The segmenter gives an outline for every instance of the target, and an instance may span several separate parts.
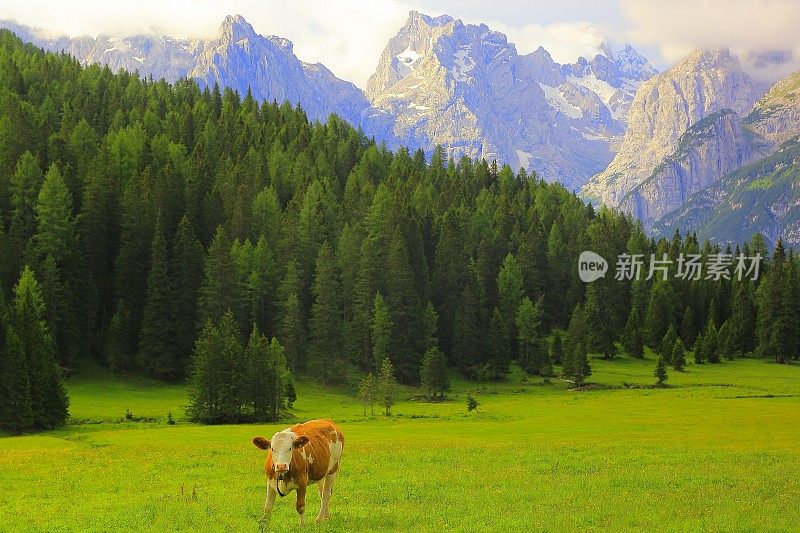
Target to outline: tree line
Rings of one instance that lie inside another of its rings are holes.
[[[300,107],[267,102],[216,87],[202,90],[190,79],[171,84],[95,65],[84,66],[68,55],[45,53],[3,30],[0,39],[0,285],[7,301],[28,270],[40,286],[42,321],[60,369],[71,369],[80,357],[91,356],[117,371],[134,371],[165,380],[190,379],[200,404],[213,405],[199,388],[204,373],[232,365],[245,375],[252,364],[276,366],[285,399],[286,373],[302,372],[328,384],[344,383],[379,370],[388,357],[399,382],[418,384],[428,352],[439,351],[450,368],[474,379],[503,379],[513,360],[531,375],[553,376],[555,364],[580,384],[590,374],[589,356],[642,355],[644,346],[659,347],[670,326],[703,363],[752,354],[780,362],[798,358],[798,256],[777,242],[759,280],[654,279],[629,282],[608,277],[586,285],[576,276],[577,255],[588,248],[610,259],[622,253],[676,257],[681,253],[713,254],[726,251],[691,234],[653,240],[629,216],[584,204],[575,194],[524,171],[481,161],[447,159],[441,147],[428,154],[400,149],[393,153],[333,115],[324,123],[310,122]],[[262,385],[241,385],[231,405],[209,407],[208,420],[232,420],[280,409],[281,402],[257,407],[253,391]],[[769,256],[765,241],[758,236],[740,248],[744,254]],[[215,342],[238,363],[205,354]],[[256,334],[259,357],[244,356]],[[3,350],[19,354],[9,337],[4,335]]]

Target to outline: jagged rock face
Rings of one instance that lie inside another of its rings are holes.
[[[763,97],[754,106],[752,111],[745,119],[747,127],[774,145],[781,143],[800,133],[800,70],[776,82]]]
[[[719,112],[692,127],[680,141],[681,148],[657,172],[623,199],[623,208],[643,218],[659,234],[669,234],[676,228],[696,230],[701,238],[735,241],[747,240],[756,232],[760,232],[773,243],[780,235],[793,244],[800,242],[800,118],[800,71],[778,81],[742,120],[731,110]],[[676,164],[680,161],[691,164]]]
[[[466,25],[447,16],[433,18],[412,11],[405,26],[389,42],[367,87],[375,116],[392,116],[391,135],[403,144],[426,148],[441,144],[452,157],[483,158],[535,170],[546,179],[559,181],[575,189],[607,165],[624,130],[624,116],[614,116],[611,101],[631,100],[635,86],[655,72],[646,60],[625,62],[636,53],[630,48],[623,50],[623,59],[615,59],[612,53],[596,57],[592,62],[582,59],[574,65],[558,65],[542,47],[528,55],[519,55],[503,34],[491,30],[485,25]]]
[[[658,166],[651,176],[623,197],[619,207],[624,211],[632,214],[642,222],[645,228],[649,229],[665,215],[682,206],[691,195],[708,187],[720,178],[755,159],[758,153],[742,126],[742,119],[735,112],[726,109],[713,114],[693,126],[680,137],[678,149]]]
[[[190,75],[202,85],[211,86],[215,83],[233,88],[244,96],[249,86],[255,99],[282,102],[286,99],[293,104],[300,103],[311,118],[325,120],[330,113],[335,113],[356,125],[368,104],[361,91],[353,85],[337,78],[321,64],[306,64],[295,57],[291,41],[278,37],[264,37],[257,34],[249,23],[239,15],[225,18],[215,39],[204,44]]]
[[[290,40],[258,35],[240,15],[225,18],[214,40],[190,41],[157,36],[46,38],[30,28],[5,24],[18,34],[50,50],[65,50],[85,63],[97,62],[171,81],[184,77],[194,78],[203,86],[219,85],[236,89],[243,95],[249,87],[256,99],[300,104],[312,119],[324,120],[333,112],[395,149],[403,145],[430,151],[440,143],[451,157],[481,157],[535,170],[543,177],[576,189],[607,166],[623,137],[627,113],[637,86],[656,72],[649,63],[629,46],[613,54],[606,46],[598,56],[568,65],[557,64],[544,49],[520,56],[504,35],[481,25],[467,25],[448,16],[431,17],[412,11],[405,26],[389,41],[365,94],[353,85],[338,79],[324,65],[303,63],[294,54]]]
[[[750,239],[754,233],[760,233],[773,245],[780,236],[789,244],[795,246],[800,245],[800,140],[796,137],[785,143],[773,154],[742,167],[719,180],[710,187],[692,195],[684,205],[664,217],[654,229],[656,234],[669,235],[677,228],[693,228],[701,239],[713,239],[719,242],[743,242]]]
[[[681,135],[693,124],[721,109],[730,109],[742,115],[758,97],[754,84],[741,68],[738,58],[726,50],[697,50],[671,68],[643,83],[637,92],[628,115],[628,126],[621,148],[608,168],[594,177],[581,191],[584,196],[596,199],[607,205],[618,206],[623,197],[635,187],[650,176],[662,161],[676,150]]]
[[[96,63],[105,64],[114,70],[136,71],[172,82],[185,77],[195,78],[201,86],[212,86],[216,82],[222,87],[234,88],[244,95],[249,87],[257,100],[299,103],[311,119],[326,120],[330,113],[335,113],[354,124],[358,124],[364,111],[369,105],[362,91],[352,84],[337,78],[323,65],[304,63],[294,55],[291,42],[285,38],[258,35],[245,19],[238,15],[225,17],[215,39],[208,41],[174,39],[168,36],[138,35],[122,38],[104,36],[71,38],[67,37],[48,38],[31,29],[9,22],[0,22],[0,26],[10,29],[27,40],[48,50],[68,52],[85,64]]]

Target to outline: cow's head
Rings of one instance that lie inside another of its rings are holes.
[[[271,440],[267,440],[260,436],[253,439],[254,445],[261,449],[272,451],[272,461],[276,472],[281,479],[288,472],[292,459],[293,450],[301,448],[309,442],[309,438],[303,434],[299,436],[290,431],[286,430],[274,434]]]

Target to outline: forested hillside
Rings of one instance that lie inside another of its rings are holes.
[[[551,374],[554,361],[572,376],[586,352],[613,358],[621,349],[636,357],[644,344],[660,349],[673,328],[688,348],[701,338],[695,357],[712,361],[752,352],[784,362],[798,354],[798,257],[778,243],[772,264],[762,266],[761,282],[729,280],[616,281],[613,274],[586,286],[576,275],[577,258],[582,250],[593,250],[612,262],[621,252],[663,255],[698,252],[706,258],[720,249],[689,236],[654,242],[630,219],[609,210],[595,211],[561,186],[482,161],[446,161],[441,152],[390,152],[333,115],[326,123],[310,123],[302,110],[216,89],[201,91],[193,81],[170,84],[96,66],[83,67],[70,56],[42,52],[5,31],[0,32],[0,272],[7,328],[22,327],[17,310],[23,291],[41,293],[43,326],[63,373],[84,357],[92,357],[117,370],[141,372],[165,380],[182,380],[190,374],[197,335],[239,335],[238,343],[284,350],[288,367],[330,384],[352,382],[355,376],[377,370],[383,355],[388,355],[401,382],[417,383],[424,353],[438,346],[454,369],[469,377],[504,378],[513,359],[530,374]],[[554,328],[567,329],[562,350],[551,350],[547,337]],[[3,365],[14,359],[19,343],[4,335]],[[740,250],[747,255],[768,252],[756,237]],[[281,349],[265,340],[276,337]]]

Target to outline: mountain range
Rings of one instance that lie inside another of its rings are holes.
[[[619,208],[639,218],[646,228],[656,233],[695,229],[702,236],[722,240],[741,240],[760,230],[772,243],[779,236],[800,244],[800,194],[797,189],[800,124],[799,80],[797,72],[770,86],[753,80],[737,56],[726,49],[698,49],[660,73],[629,44],[614,50],[605,43],[593,58],[579,58],[572,64],[558,64],[543,47],[524,55],[502,34],[483,24],[467,24],[446,15],[431,17],[412,10],[402,28],[388,42],[364,90],[336,77],[325,65],[300,61],[287,38],[259,35],[242,16],[226,16],[213,39],[179,39],[164,35],[53,37],[45,32],[5,20],[0,25],[45,49],[70,53],[84,63],[98,63],[172,81],[190,77],[206,88],[216,84],[252,94],[256,99],[300,104],[311,119],[323,121],[334,112],[393,149],[402,146],[429,151],[440,144],[450,157],[483,158],[530,170],[551,181],[559,181],[588,200]],[[787,61],[786,51],[766,51],[748,59],[761,65]]]

